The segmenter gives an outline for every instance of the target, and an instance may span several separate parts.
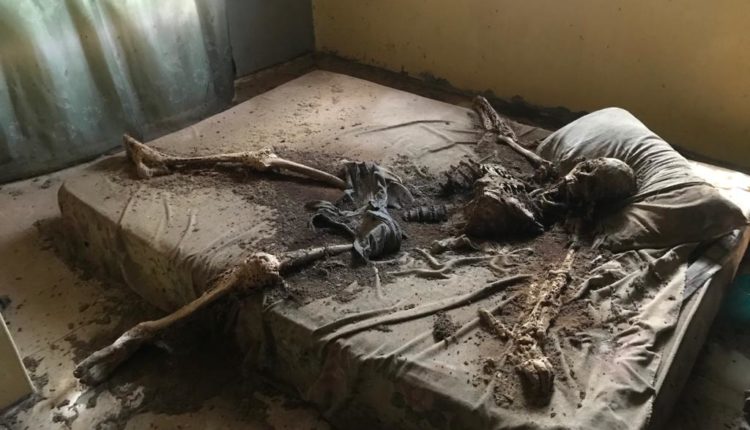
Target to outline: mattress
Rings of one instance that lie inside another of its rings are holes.
[[[486,287],[494,274],[484,268],[466,268],[447,280],[426,280],[409,277],[376,284],[374,272],[344,285],[334,277],[335,290],[311,289],[301,303],[269,294],[251,294],[240,302],[236,324],[237,339],[247,354],[247,365],[296,390],[302,398],[315,404],[334,424],[372,428],[565,428],[590,426],[602,416],[624,429],[657,426],[667,418],[748,243],[750,236],[744,228],[707,247],[688,267],[676,268],[674,277],[650,302],[651,317],[664,321],[645,357],[636,357],[631,374],[610,376],[591,349],[561,345],[561,366],[577,388],[557,378],[552,402],[543,406],[526,406],[521,399],[507,398],[486,376],[486,357],[501,354],[501,345],[479,327],[476,316],[479,307],[502,309],[509,296]],[[305,200],[337,200],[339,192],[302,181],[277,181],[266,187],[236,169],[195,176],[179,175],[146,181],[137,180],[123,155],[117,155],[90,166],[82,175],[64,182],[58,197],[71,254],[101,271],[102,275],[122,279],[145,299],[169,312],[204,293],[211,279],[253,250],[276,252],[301,248],[310,243],[312,233],[289,235],[290,229],[310,216],[301,207]],[[317,70],[212,117],[148,144],[174,154],[205,154],[272,147],[297,159],[322,166],[343,159],[373,161],[426,175],[440,175],[463,157],[473,157],[478,133],[472,111],[340,74]],[[738,179],[704,164],[698,169],[737,199],[746,195]],[[435,310],[441,309],[459,324],[460,338],[434,339]],[[550,133],[538,128],[511,123],[522,142],[529,145]],[[509,151],[493,154],[514,169],[522,163]],[[269,204],[280,194],[298,206]],[[621,385],[623,380],[639,385],[635,391]],[[613,401],[608,390],[626,393]],[[683,301],[676,299],[689,289],[695,290]],[[304,279],[294,283],[304,291]],[[335,273],[335,266],[319,270]]]

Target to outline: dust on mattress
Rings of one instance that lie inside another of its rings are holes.
[[[402,223],[407,234],[400,259],[372,266],[353,267],[347,256],[322,261],[289,278],[287,291],[273,290],[247,298],[236,322],[238,341],[248,354],[247,364],[296,389],[304,399],[316,404],[334,423],[376,427],[427,428],[602,427],[643,427],[650,421],[659,373],[667,371],[661,360],[679,328],[690,246],[637,250],[613,256],[590,248],[582,249],[559,315],[545,340],[544,349],[555,369],[554,391],[548,403],[540,406],[530,401],[512,368],[501,363],[507,342],[484,328],[477,317],[480,309],[492,310],[505,325],[519,324],[530,310],[524,298],[563,261],[571,237],[559,226],[535,238],[503,245],[505,275],[528,273],[535,279],[505,288],[492,287],[501,274],[487,263],[458,267],[442,280],[395,273],[427,264],[414,250],[451,235],[450,225]],[[80,177],[66,181],[60,193],[61,210],[76,253],[108,275],[121,278],[148,301],[169,311],[204,293],[211,279],[252,251],[280,252],[343,240],[309,228],[304,203],[311,200],[337,200],[341,192],[312,183],[250,173],[230,167],[140,181],[122,156],[116,156],[92,166]],[[258,149],[271,145],[288,158],[329,169],[337,159],[373,161],[395,170],[416,193],[431,196],[435,182],[463,157],[479,157],[472,142],[479,137],[472,111],[338,74],[315,71],[188,128],[149,143],[166,152],[190,155]],[[530,174],[529,166],[520,156],[500,146],[482,150],[481,158],[494,157],[516,174]],[[548,131],[512,124],[526,144],[547,137]],[[591,293],[581,300],[570,300],[584,285]],[[747,239],[742,235],[731,248],[744,247]],[[440,256],[442,264],[459,255]]]

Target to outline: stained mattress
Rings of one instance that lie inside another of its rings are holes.
[[[529,406],[521,399],[504,399],[488,374],[484,358],[502,355],[502,343],[482,330],[476,316],[479,308],[501,308],[508,296],[487,286],[495,275],[483,267],[466,267],[447,280],[427,280],[412,277],[393,279],[379,287],[364,281],[347,286],[347,300],[323,295],[302,304],[259,293],[243,299],[237,320],[237,334],[250,366],[293,388],[341,427],[430,429],[529,428],[638,428],[660,425],[671,409],[749,241],[748,231],[742,228],[703,249],[697,258],[686,258],[695,247],[676,247],[670,250],[639,250],[620,259],[623,266],[658,268],[661,278],[629,320],[572,337],[556,336],[553,345],[563,377],[555,379],[555,391],[548,406]],[[273,196],[255,189],[238,172],[226,172],[236,185],[184,178],[159,182],[137,181],[122,154],[92,165],[79,177],[68,180],[60,189],[59,202],[72,253],[107,274],[121,279],[150,302],[166,310],[175,309],[200,295],[213,277],[255,249],[280,251],[305,247],[303,243],[279,233],[300,216],[268,203]],[[477,140],[476,119],[470,110],[343,75],[317,70],[190,127],[148,143],[170,153],[193,154],[237,151],[272,146],[315,158],[315,163],[345,159],[372,161],[388,166],[412,163],[422,172],[437,175],[474,150],[464,142]],[[311,184],[295,182],[288,190],[302,204],[306,200],[336,200],[338,192]],[[434,312],[442,308],[460,327],[454,341],[433,339]],[[746,192],[736,189],[738,178],[703,164],[699,172],[737,198],[745,199]],[[627,282],[597,290],[592,306],[604,314],[616,303],[612,297],[627,296]],[[517,134],[527,143],[547,137],[548,131],[514,123]],[[690,287],[696,290],[687,300],[680,300]]]

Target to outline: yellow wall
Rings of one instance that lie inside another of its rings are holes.
[[[447,80],[456,87],[472,90],[490,90],[504,99],[518,94],[531,103],[546,106],[564,106],[572,110],[593,110],[610,105],[627,108],[670,143],[711,157],[750,168],[750,2],[745,0],[345,0],[313,0],[317,49],[397,71],[404,70],[415,76],[425,71]]]

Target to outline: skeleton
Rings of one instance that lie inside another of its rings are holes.
[[[448,194],[473,192],[473,197],[464,207],[462,212],[465,220],[465,232],[471,236],[500,238],[516,235],[538,234],[570,210],[577,210],[583,213],[585,218],[590,218],[595,206],[622,200],[636,193],[636,181],[632,169],[622,161],[609,158],[597,158],[580,162],[566,175],[552,184],[533,190],[530,184],[514,176],[498,164],[482,164],[469,160],[463,160],[446,174],[447,180],[443,185],[443,192]],[[479,117],[484,132],[479,142],[494,140],[506,144],[529,161],[536,170],[536,180],[547,183],[557,177],[557,171],[553,164],[521,146],[513,129],[492,107],[484,97],[478,96],[474,99],[474,108]],[[414,208],[406,212],[405,220],[415,222],[436,222],[443,221],[450,217],[452,211],[438,205],[433,207]]]
[[[185,157],[166,154],[147,146],[128,135],[124,135],[123,142],[128,158],[134,163],[138,176],[144,180],[156,176],[167,175],[178,169],[200,168],[211,167],[223,163],[237,163],[257,172],[276,171],[287,171],[342,189],[346,189],[347,185],[345,181],[329,173],[298,163],[282,158],[272,152],[271,148],[264,148],[258,151],[250,151],[203,156]]]
[[[482,165],[485,173],[475,184],[474,198],[464,207],[464,215],[467,221],[466,230],[470,235],[503,237],[515,233],[540,233],[543,229],[543,225],[549,225],[571,210],[580,212],[586,217],[590,217],[596,207],[621,201],[635,194],[637,190],[635,176],[631,168],[624,162],[611,158],[596,158],[578,163],[569,173],[552,185],[527,193],[527,185],[498,166],[491,168]]]
[[[579,162],[569,173],[551,185],[528,191],[532,186],[513,175],[500,165],[463,162],[449,174],[444,190],[468,192],[468,182],[473,184],[473,197],[463,206],[462,213],[465,221],[464,232],[475,237],[505,238],[511,236],[540,234],[548,226],[572,211],[576,212],[590,219],[595,208],[625,200],[636,193],[637,187],[635,176],[631,168],[624,162],[611,158],[596,158]],[[444,205],[411,208],[404,216],[405,220],[413,222],[438,222],[446,220],[455,212],[454,208]]]
[[[201,296],[170,314],[158,320],[141,322],[121,335],[115,342],[104,348],[95,352],[82,361],[74,370],[74,375],[82,382],[88,385],[94,385],[103,381],[122,363],[146,343],[152,341],[171,327],[184,322],[200,310],[233,292],[245,290],[255,290],[283,283],[283,276],[317,260],[352,250],[352,244],[346,244],[307,249],[288,252],[279,257],[271,254],[260,252],[251,254],[240,264],[227,270],[217,277],[210,288]]]
[[[529,185],[509,173],[499,165],[471,163],[464,163],[449,187],[456,191],[472,189],[473,197],[463,208],[466,234],[476,236],[502,237],[511,233],[538,233],[543,231],[544,217],[560,208],[585,207],[623,199],[635,193],[635,180],[631,168],[618,160],[596,159],[582,162],[552,186],[529,193]],[[289,252],[281,256],[264,253],[252,253],[245,261],[221,274],[201,297],[159,320],[140,323],[122,335],[112,344],[92,354],[77,366],[74,375],[86,384],[98,384],[144,344],[153,340],[170,327],[185,321],[198,311],[234,291],[252,290],[283,283],[283,276],[310,262],[354,249],[352,244]],[[491,330],[509,341],[508,356],[523,376],[531,392],[541,398],[548,397],[552,390],[553,372],[541,348],[550,323],[557,315],[560,296],[568,281],[568,273],[575,253],[571,250],[557,273],[540,284],[531,284],[530,289],[537,292],[537,299],[527,319],[519,326],[508,330],[487,311],[480,311],[480,317]],[[183,157],[166,154],[149,147],[126,135],[123,139],[128,158],[134,163],[138,176],[145,179],[183,169],[212,167],[222,163],[236,163],[256,171],[286,171],[341,189],[349,188],[347,181],[323,171],[279,157],[267,148],[257,151],[193,157]],[[508,145],[523,156],[546,177],[554,171],[551,163],[520,146],[513,131],[484,98],[479,97],[474,101],[485,131],[482,140],[494,139]],[[430,269],[410,269],[392,273],[396,275],[414,275],[429,278],[446,278],[455,267],[489,261],[489,267],[502,273],[511,264],[508,259],[517,254],[503,249],[478,256],[453,257],[442,263],[427,251],[418,248],[417,252],[426,260]],[[406,217],[429,221],[446,218],[450,209],[444,206],[440,212],[426,207],[407,211]],[[454,248],[475,248],[475,244],[465,237],[436,245],[436,254]]]
[[[608,158],[598,158],[580,162],[565,176],[550,186],[528,193],[529,185],[512,175],[500,165],[465,162],[456,175],[449,175],[449,183],[453,189],[459,189],[474,178],[473,197],[463,208],[464,231],[468,236],[484,238],[504,238],[521,235],[540,234],[546,227],[571,210],[576,210],[589,217],[597,205],[621,201],[635,194],[637,190],[635,177],[631,168],[620,160]],[[442,264],[424,250],[418,250],[427,262],[429,268],[413,268],[392,273],[396,275],[413,275],[421,277],[444,278],[458,265],[489,261],[489,267],[500,275],[515,264],[509,259],[527,250],[508,251],[504,250],[489,255],[453,258]],[[489,250],[475,245],[467,238],[434,243],[434,250],[440,253],[455,247],[465,250],[484,251]],[[427,212],[423,207],[419,211]]]
[[[568,174],[551,186],[542,188],[527,194],[528,186],[523,187],[521,181],[498,169],[488,169],[482,165],[483,176],[474,183],[474,199],[467,206],[464,212],[467,218],[467,232],[477,234],[505,235],[519,230],[530,233],[539,232],[542,225],[548,225],[562,213],[569,209],[583,209],[589,217],[595,206],[624,199],[635,194],[637,187],[634,173],[630,167],[622,161],[610,158],[596,158],[578,163]],[[477,96],[474,101],[474,109],[478,114],[485,132],[480,141],[495,139],[506,144],[528,160],[531,165],[537,169],[537,179],[548,180],[558,176],[553,164],[521,146],[514,131],[504,119],[500,117],[485,98]],[[456,169],[459,176],[449,176],[449,186],[454,189],[469,183],[468,179],[476,177],[478,170],[475,165],[467,164]]]
[[[144,344],[153,340],[170,327],[187,320],[197,312],[232,292],[246,290],[255,290],[275,284],[283,284],[283,276],[313,261],[356,249],[357,243],[352,244],[328,246],[288,252],[279,257],[261,252],[251,254],[243,262],[221,274],[203,295],[172,313],[158,320],[142,322],[121,335],[114,343],[92,354],[80,363],[74,371],[74,375],[84,383],[92,385],[102,381]],[[284,169],[350,192],[354,192],[360,188],[349,189],[349,184],[356,180],[366,180],[369,176],[348,175],[348,182],[319,170],[281,158],[266,149],[255,152],[246,152],[198,157],[178,157],[159,152],[126,135],[123,140],[128,157],[134,163],[139,177],[144,178],[169,174],[175,169],[212,167],[219,163],[238,163],[257,171]],[[376,165],[376,178],[383,177],[379,197],[388,200],[388,189],[393,188],[391,195],[395,202],[399,198],[400,180],[384,169],[378,169]],[[373,167],[359,164],[351,166],[356,172],[368,173]],[[376,284],[380,281],[376,270]]]
[[[571,248],[557,270],[551,273],[551,277],[540,283],[532,283],[527,289],[527,305],[531,308],[524,320],[512,328],[508,328],[486,309],[478,309],[479,317],[485,327],[507,343],[505,353],[500,359],[501,366],[507,359],[521,375],[522,382],[530,398],[535,402],[547,404],[553,391],[554,369],[545,355],[542,347],[546,339],[548,329],[559,313],[562,295],[569,282],[569,274],[575,258],[575,250]]]
[[[505,237],[510,235],[537,234],[571,209],[580,211],[589,218],[597,205],[611,203],[632,196],[637,190],[635,176],[631,168],[620,160],[609,158],[597,158],[579,162],[569,173],[552,184],[534,190],[530,184],[514,176],[498,164],[482,164],[469,160],[463,160],[446,173],[447,180],[443,185],[443,192],[447,194],[473,192],[473,198],[464,206],[463,214],[466,221],[465,231],[470,235],[484,237]],[[544,183],[557,177],[557,171],[551,163],[519,145],[516,134],[507,122],[496,112],[485,98],[477,96],[474,101],[474,108],[480,119],[484,133],[479,142],[495,140],[506,144],[527,159],[537,171],[536,178]],[[427,223],[446,219],[451,213],[438,206],[414,209],[407,213],[406,220],[419,222],[426,218]],[[412,211],[418,214],[446,213],[445,217],[431,217],[411,216]]]
[[[596,206],[624,200],[636,193],[637,186],[633,170],[622,161],[609,158],[598,158],[580,162],[566,175],[550,185],[528,192],[532,187],[500,166],[463,161],[448,174],[443,190],[447,193],[473,192],[473,196],[462,210],[465,221],[464,231],[470,236],[503,238],[515,234],[536,234],[570,210],[582,212],[588,218]],[[575,251],[571,249],[556,271],[546,280],[532,283],[526,290],[528,315],[512,328],[507,327],[487,310],[479,309],[479,318],[486,327],[506,342],[506,351],[500,359],[500,367],[507,360],[516,368],[529,398],[538,403],[548,404],[554,385],[554,370],[543,349],[549,327],[559,313],[563,293],[569,282],[569,274],[575,258]],[[527,159],[537,170],[537,178],[548,180],[557,174],[551,163],[520,146],[512,129],[499,116],[484,98],[478,97],[475,101],[475,108],[479,115],[485,132],[482,140],[496,139],[508,145]],[[503,250],[492,255],[452,258],[443,264],[424,250],[419,250],[430,267],[405,270],[393,274],[443,278],[458,265],[489,261],[489,267],[502,274],[512,263],[510,259],[526,250],[509,251]],[[487,247],[476,245],[466,235],[434,243],[433,249],[436,254],[450,250],[489,251]]]

